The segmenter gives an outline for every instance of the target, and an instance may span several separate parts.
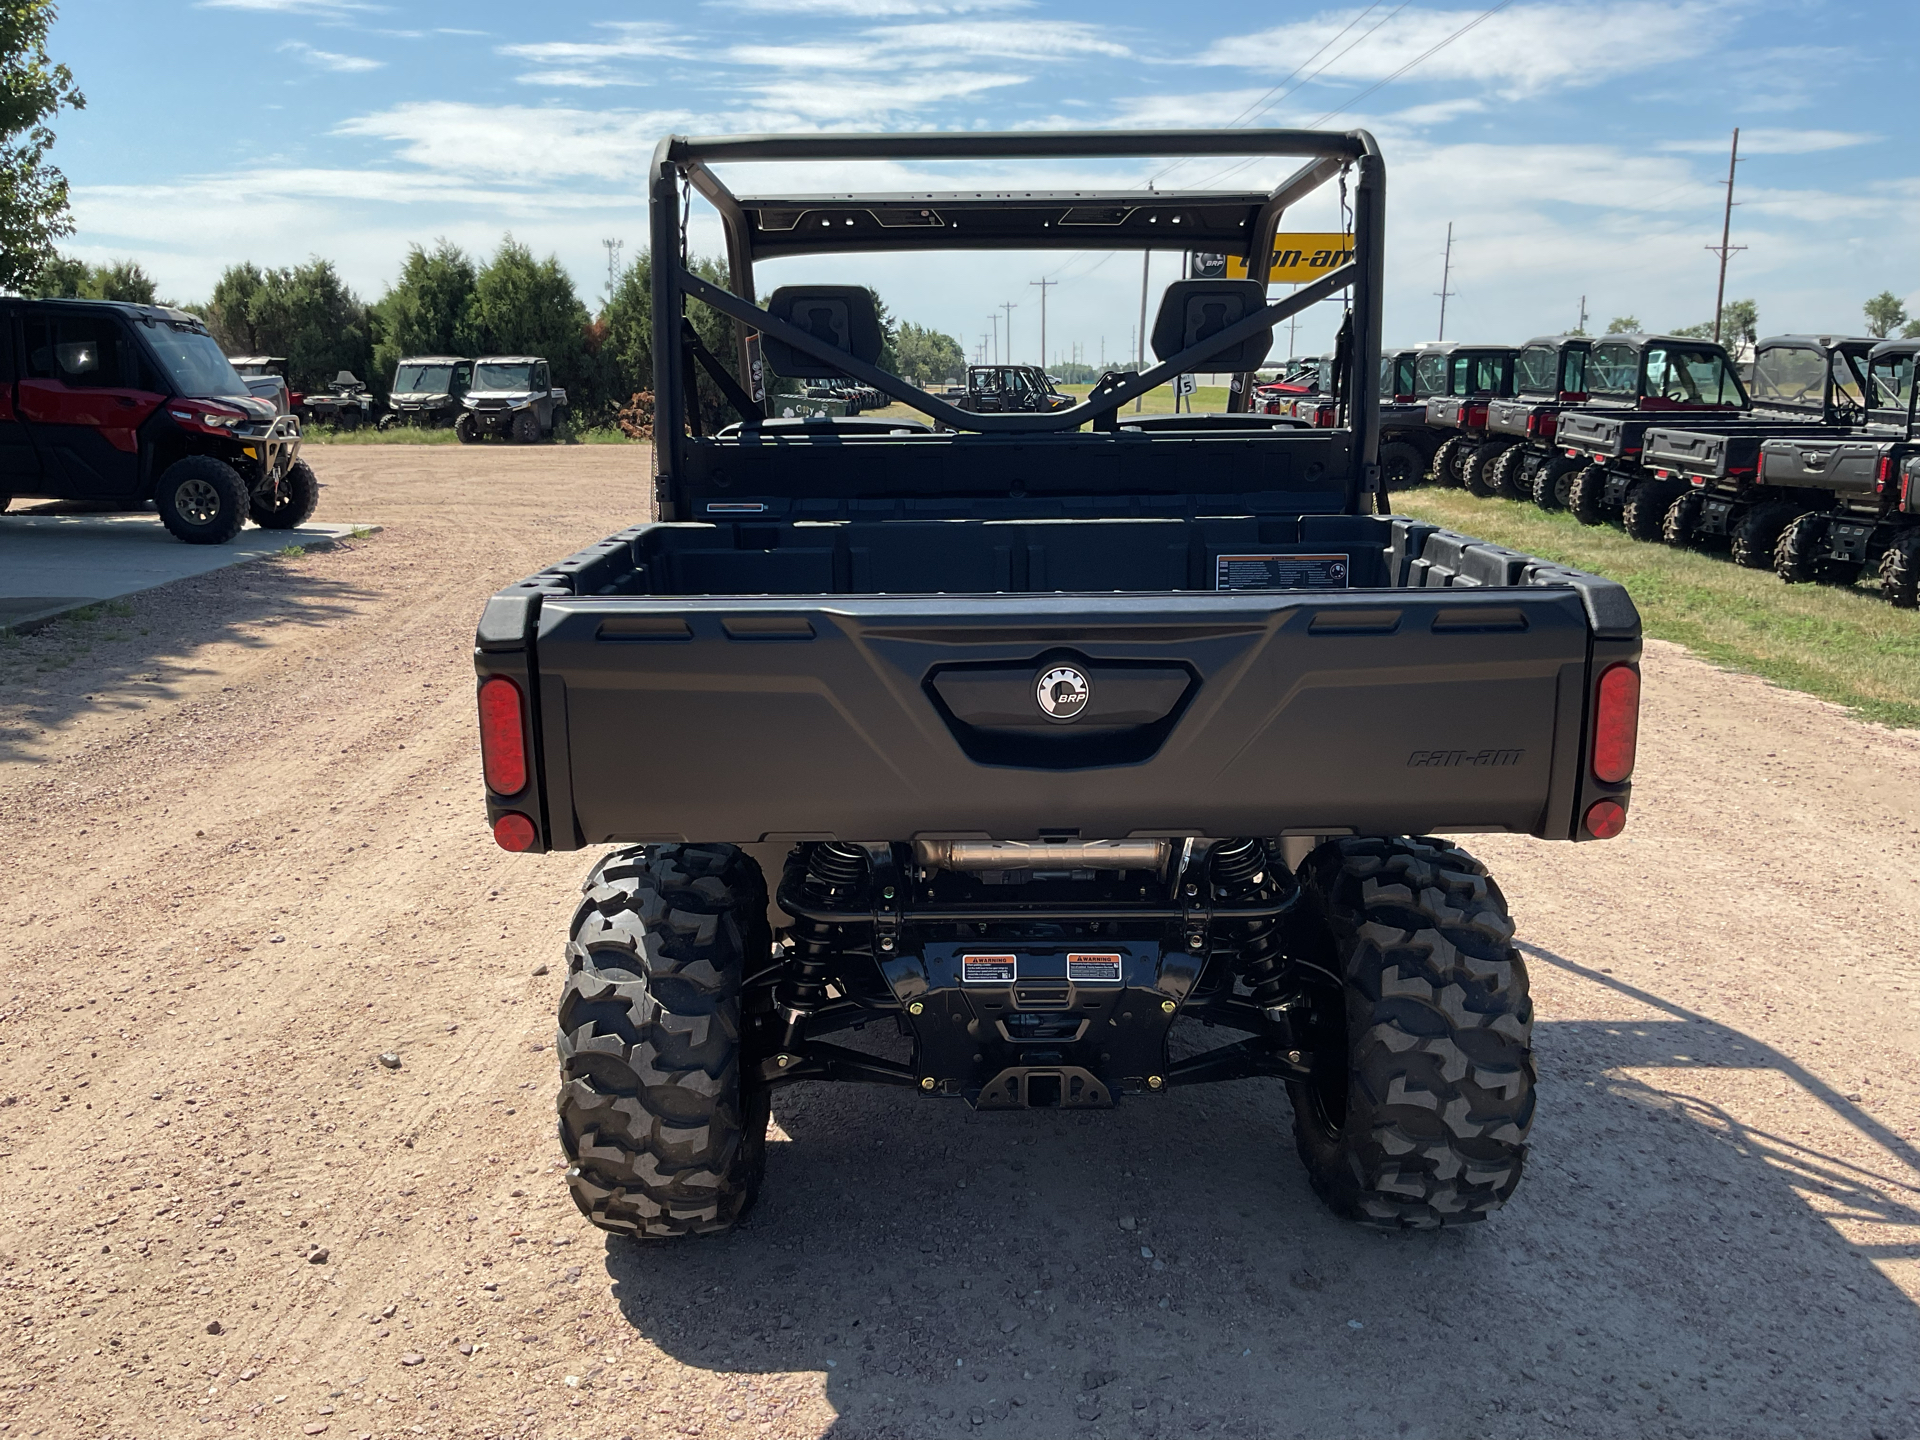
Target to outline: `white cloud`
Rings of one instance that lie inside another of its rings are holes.
[[[868,29],[856,43],[739,44],[725,52],[725,58],[735,64],[823,73],[945,67],[959,57],[1037,62],[1093,56],[1128,58],[1131,52],[1096,26],[1073,21],[1015,20],[985,23],[966,21],[909,24]]]
[[[314,67],[336,73],[362,73],[383,68],[385,61],[320,50],[299,41],[288,41],[276,47],[280,52],[295,55]]]
[[[608,33],[608,38],[581,42],[551,41],[509,44],[498,47],[498,54],[545,63],[571,62],[595,63],[624,58],[688,58],[693,52],[689,50],[687,37],[675,33],[667,26],[646,22],[604,22],[593,27]]]
[[[195,8],[238,10],[242,11],[314,15],[383,10],[385,6],[366,3],[362,0],[196,0]]]
[[[1730,24],[1726,9],[1709,0],[1586,0],[1571,4],[1536,3],[1509,7],[1419,64],[1413,75],[1426,80],[1449,80],[1483,85],[1514,98],[1646,71],[1650,55],[1668,65],[1704,53],[1716,45]],[[1469,11],[1407,8],[1368,35],[1372,16],[1356,25],[1357,11],[1333,11],[1247,36],[1217,40],[1198,56],[1198,63],[1290,74],[1299,66],[1305,71],[1297,85],[1310,78],[1367,83],[1388,77],[1461,28]]]
[[[941,75],[920,74],[888,80],[857,80],[839,75],[829,86],[798,78],[749,85],[751,90],[771,109],[800,117],[806,124],[838,128],[885,123],[896,117],[939,103],[1027,82],[1029,76],[1014,74],[951,72]]]
[[[588,111],[570,108],[472,104],[453,101],[410,102],[344,122],[335,128],[336,135],[392,141],[398,157],[443,175],[477,175],[523,180],[590,178],[630,183],[639,189],[657,139],[675,128],[686,128],[691,117],[684,111]]]
[[[724,0],[723,7],[729,11],[789,15],[826,15],[865,19],[1007,11],[1032,8],[1032,0]]]
[[[1742,154],[1800,155],[1853,147],[1881,139],[1873,134],[1816,129],[1776,129],[1754,128],[1740,131],[1740,149]],[[1731,134],[1724,137],[1685,141],[1663,142],[1654,147],[1660,151],[1675,153],[1722,154],[1729,150]]]

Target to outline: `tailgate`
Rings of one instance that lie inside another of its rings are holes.
[[[1074,596],[715,598],[550,596],[539,605],[530,678],[536,687],[548,838],[553,849],[610,841],[1003,838],[1076,831],[1084,837],[1503,830],[1567,839],[1579,810],[1593,606],[1610,618],[1612,659],[1638,656],[1638,626],[1630,605],[1571,585],[1477,589],[1457,555],[1458,574],[1432,559],[1418,583],[1455,589]],[[1070,724],[1048,719],[1036,702],[1039,679],[1062,665],[1079,671],[1091,694]],[[481,670],[517,662],[482,652]],[[1536,564],[1501,551],[1490,564]]]
[[[1557,444],[1579,449],[1595,455],[1617,456],[1628,452],[1623,448],[1630,423],[1625,417],[1580,411],[1570,411],[1560,416],[1556,433]]]
[[[1836,491],[1873,494],[1879,460],[1891,450],[1888,442],[1871,440],[1830,440],[1775,438],[1761,444],[1760,478],[1769,485],[1827,489]]]
[[[1644,434],[1642,448],[1642,463],[1649,466],[1665,466],[1688,474],[1720,478],[1727,474],[1731,436],[1707,432],[1651,427]]]

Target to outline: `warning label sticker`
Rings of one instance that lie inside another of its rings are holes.
[[[1350,559],[1346,554],[1296,554],[1254,553],[1250,554],[1223,554],[1216,557],[1215,591],[1257,591],[1349,588]]]
[[[979,955],[962,955],[962,980],[966,983],[1009,983],[1015,980],[1017,969],[1017,957],[1011,954]]]
[[[1121,956],[1117,954],[1094,954],[1070,953],[1067,957],[1067,977],[1069,981],[1080,983],[1105,983],[1118,984],[1122,981]]]

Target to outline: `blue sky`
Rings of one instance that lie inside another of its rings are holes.
[[[1573,325],[1582,294],[1598,324],[1625,312],[1664,328],[1710,317],[1729,131],[1743,128],[1730,295],[1757,298],[1763,331],[1858,329],[1863,298],[1889,287],[1920,312],[1920,168],[1907,132],[1920,9],[1912,0],[1515,0],[1452,40],[1495,0],[1273,5],[1053,4],[1038,0],[582,0],[546,6],[478,0],[65,0],[51,48],[75,70],[89,108],[61,121],[55,157],[75,185],[75,255],[139,258],[172,299],[202,299],[227,263],[289,264],[324,254],[367,299],[380,295],[409,244],[443,236],[485,253],[507,232],[564,261],[591,305],[605,289],[606,238],[645,243],[644,166],[660,134],[798,130],[1285,125],[1366,126],[1381,140],[1389,171],[1388,341],[1433,337],[1446,224],[1456,235],[1448,337],[1512,340]],[[873,256],[770,266],[761,289],[788,279],[870,279],[901,317],[949,330],[973,348],[995,306],[1012,301],[1016,358],[1037,358],[1037,278],[1059,276],[1049,300],[1049,349],[1128,354],[1139,305],[1139,259],[975,254],[938,266]],[[943,186],[991,179],[1140,185],[1159,165],[823,169],[773,182],[784,188]],[[1282,167],[1253,166],[1219,181],[1220,162],[1197,162],[1163,177],[1161,185],[1271,183]],[[1288,228],[1333,228],[1330,200],[1297,211]],[[1297,337],[1303,351],[1324,344],[1334,307]],[[1153,289],[1177,272],[1170,256],[1159,262]],[[695,243],[717,250],[717,232],[700,225]],[[747,191],[766,174],[728,177]]]

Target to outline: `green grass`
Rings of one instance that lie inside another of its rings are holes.
[[[1876,588],[1785,584],[1770,572],[1736,567],[1721,554],[1703,553],[1632,540],[1614,527],[1584,527],[1567,514],[1505,500],[1481,499],[1459,491],[1424,488],[1394,494],[1394,510],[1624,583],[1639,609],[1646,634],[1685,646],[1703,658],[1848,707],[1863,718],[1894,726],[1920,728],[1920,613],[1896,609],[1880,599]]]
[[[342,431],[330,426],[312,424],[302,428],[302,441],[307,444],[342,445],[447,445],[459,443],[453,428],[435,429],[406,425],[382,432],[369,426]]]

